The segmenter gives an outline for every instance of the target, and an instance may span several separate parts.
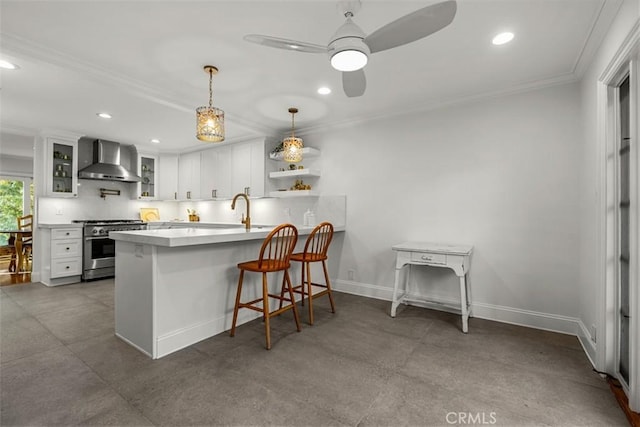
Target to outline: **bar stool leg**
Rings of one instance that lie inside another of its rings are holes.
[[[303,306],[306,304],[304,303],[305,297],[305,267],[306,263],[303,261],[301,264],[301,283],[300,287],[301,297],[301,305]]]
[[[332,313],[335,313],[335,307],[332,292],[327,266],[325,260],[322,261],[325,278],[326,285],[327,287],[327,291],[330,302]]]
[[[292,304],[292,309],[294,313],[294,318],[296,323],[297,331],[299,332],[301,331],[301,327],[300,323],[299,316],[295,302],[293,290],[293,288],[288,272],[288,270],[285,270],[284,274],[288,287],[289,296],[290,296]]]
[[[308,296],[309,324],[313,325],[314,321],[313,310],[313,291],[312,286],[311,271],[310,267],[311,263],[307,262],[303,262],[303,269],[305,269],[306,267],[307,275]],[[303,284],[303,290],[304,288],[304,282]]]
[[[233,318],[231,331],[230,332],[230,337],[233,337],[235,333],[236,324],[240,301],[242,287],[243,281],[244,270],[240,270],[239,282],[238,283],[236,298],[235,302]]]
[[[271,347],[270,326],[269,303],[269,299],[267,281],[267,273],[263,272],[262,274],[263,278],[262,277],[263,299],[263,312],[265,325],[266,343],[266,347],[268,351]]]

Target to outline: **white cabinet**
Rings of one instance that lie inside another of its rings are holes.
[[[201,178],[200,174],[201,170],[201,152],[192,152],[179,155],[178,176],[178,199],[197,199],[201,198]]]
[[[82,228],[75,225],[62,225],[44,229],[43,238],[49,250],[49,258],[45,260],[42,278],[42,282],[48,286],[54,286],[80,282],[82,271],[82,251],[83,247],[82,232]]]
[[[77,197],[78,147],[77,141],[46,137],[46,143],[45,182],[47,195],[57,197]]]
[[[136,183],[136,198],[143,200],[152,200],[157,198],[158,194],[158,185],[157,187],[158,177],[157,169],[158,163],[158,159],[156,155],[139,154],[138,159],[138,168],[137,172],[141,178],[140,182]]]
[[[178,200],[178,169],[179,167],[177,154],[165,154],[163,153],[159,155],[158,164],[159,164],[157,173],[158,185],[158,198],[162,200]]]
[[[264,140],[258,140],[249,143],[239,144],[232,146],[231,161],[231,195],[248,191],[250,196],[255,197],[260,197],[264,196],[265,188],[265,149]]]
[[[233,150],[228,146],[217,148],[208,149],[201,152],[201,195],[203,199],[228,198],[232,196],[231,191],[231,154]]]
[[[275,183],[271,186],[277,188],[278,191],[270,191],[269,196],[282,198],[287,197],[316,196],[319,194],[316,187],[318,178],[322,175],[316,161],[320,155],[320,151],[311,147],[303,147],[303,162],[309,165],[303,167],[298,164],[288,163],[284,162],[282,152],[270,154],[270,159],[278,162],[279,170],[270,172],[268,177]],[[312,189],[303,189],[291,190],[296,186],[296,182],[302,182],[306,185],[310,185]]]

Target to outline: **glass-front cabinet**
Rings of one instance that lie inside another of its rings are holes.
[[[137,185],[138,190],[137,195],[137,199],[156,199],[158,194],[157,191],[157,167],[158,161],[157,156],[153,155],[140,154],[138,161],[139,168],[138,172],[142,180]]]
[[[47,141],[48,150],[47,169],[47,194],[51,196],[62,197],[77,197],[77,161],[78,145],[76,141],[48,138]]]

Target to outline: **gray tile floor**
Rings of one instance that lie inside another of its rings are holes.
[[[258,320],[239,327],[234,339],[224,333],[154,362],[114,336],[113,280],[49,288],[39,284],[0,287],[1,333],[0,350],[1,426],[71,425],[269,425],[314,426],[336,425],[359,426],[419,426],[464,424],[533,425],[629,425],[606,384],[593,370],[575,337],[476,319],[470,320],[470,334],[461,334],[457,315],[404,306],[394,320],[388,316],[389,303],[336,292],[337,314],[330,314],[326,297],[317,301],[315,326],[304,324],[302,332],[296,333],[291,311],[273,320],[273,350],[264,350],[263,324]]]

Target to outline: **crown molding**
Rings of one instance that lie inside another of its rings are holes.
[[[593,60],[604,38],[611,26],[623,3],[623,0],[602,0],[601,6],[597,13],[595,14],[591,23],[591,30],[585,39],[582,48],[577,57],[574,63],[573,72],[579,79],[583,77],[586,71]]]
[[[559,76],[525,83],[508,88],[494,91],[489,91],[461,97],[444,100],[435,100],[409,106],[406,108],[390,113],[386,112],[375,115],[363,115],[344,121],[296,129],[296,134],[302,137],[329,130],[342,129],[358,124],[363,124],[368,122],[386,120],[403,116],[421,113],[449,108],[453,106],[471,104],[478,102],[529,92],[555,86],[579,82],[579,80],[574,73],[566,73]]]

